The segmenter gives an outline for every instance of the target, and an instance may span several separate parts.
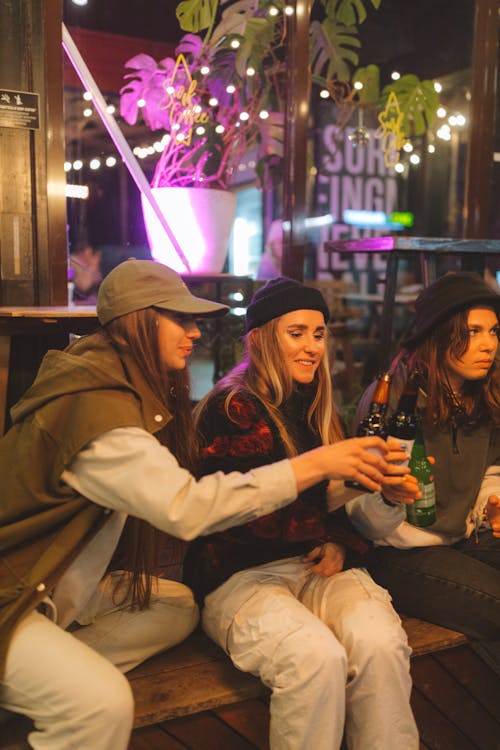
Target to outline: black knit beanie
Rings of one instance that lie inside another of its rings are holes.
[[[415,302],[415,316],[411,333],[400,343],[404,348],[412,350],[427,338],[434,328],[458,312],[476,307],[492,307],[500,318],[500,295],[490,287],[477,272],[449,272],[421,291]]]
[[[281,276],[272,279],[254,293],[247,309],[246,318],[246,328],[247,332],[254,328],[262,325],[273,319],[293,311],[305,309],[310,310],[317,310],[323,314],[326,324],[329,319],[329,310],[323,296],[319,290],[305,285],[291,278]]]

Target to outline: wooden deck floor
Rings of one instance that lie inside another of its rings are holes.
[[[478,658],[468,644],[436,653],[423,655],[412,659],[412,675],[413,681],[412,704],[421,736],[420,750],[500,750],[500,680],[484,662]],[[222,708],[172,720],[135,730],[129,750],[269,750],[268,737],[269,719],[267,698],[255,698]]]

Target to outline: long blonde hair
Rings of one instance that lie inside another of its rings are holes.
[[[158,336],[158,312],[151,307],[119,317],[105,326],[104,332],[118,352],[125,352],[133,358],[156,398],[161,402],[172,417],[164,429],[155,434],[156,438],[172,452],[183,467],[194,473],[197,450],[189,392],[189,375],[187,371],[168,371],[160,356]],[[125,581],[120,581],[115,591],[126,598],[130,593],[135,607],[143,609],[149,605],[152,591],[153,577],[158,567],[160,546],[166,535],[147,522],[134,517],[129,517],[120,547],[121,559],[128,573]]]
[[[284,360],[277,330],[278,317],[258,327],[253,329],[245,336],[245,349],[242,362],[235,367],[216,384],[212,390],[195,408],[195,424],[197,424],[207,401],[219,393],[228,391],[225,401],[226,416],[231,419],[229,406],[234,394],[245,392],[251,394],[262,402],[276,426],[285,447],[287,457],[297,455],[298,450],[285,424],[281,410],[282,405],[293,394],[294,382]],[[326,350],[315,376],[316,392],[308,412],[307,419],[309,427],[319,433],[323,444],[330,444],[343,438],[343,433],[333,401],[331,379]]]

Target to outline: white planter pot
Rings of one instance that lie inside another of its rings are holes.
[[[160,187],[151,189],[154,196],[190,265],[188,270],[179,257],[147,199],[142,195],[143,214],[152,257],[180,272],[207,273],[220,273],[224,265],[236,207],[236,194],[225,190],[202,188]]]

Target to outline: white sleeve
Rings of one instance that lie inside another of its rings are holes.
[[[76,456],[70,467],[62,473],[61,479],[87,498],[102,506],[127,513],[148,521],[161,530],[186,540],[245,523],[287,505],[297,497],[296,480],[289,460],[257,468],[244,474],[234,472],[226,475],[221,472],[203,477],[197,482],[187,470],[180,467],[174,456],[151,435],[139,427],[116,428],[98,437]]]
[[[353,524],[360,534],[371,540],[378,546],[391,546],[401,549],[406,549],[416,547],[446,545],[458,540],[458,538],[451,539],[442,534],[414,526],[406,521],[405,505],[399,504],[395,507],[388,506],[382,499],[380,493],[371,493],[358,496],[346,504],[346,510]]]
[[[399,504],[395,507],[391,507],[384,503],[379,492],[374,493],[367,493],[356,497],[346,503],[346,511],[357,530],[365,537],[372,540],[376,540],[385,537],[396,529],[405,519],[405,507]]]

